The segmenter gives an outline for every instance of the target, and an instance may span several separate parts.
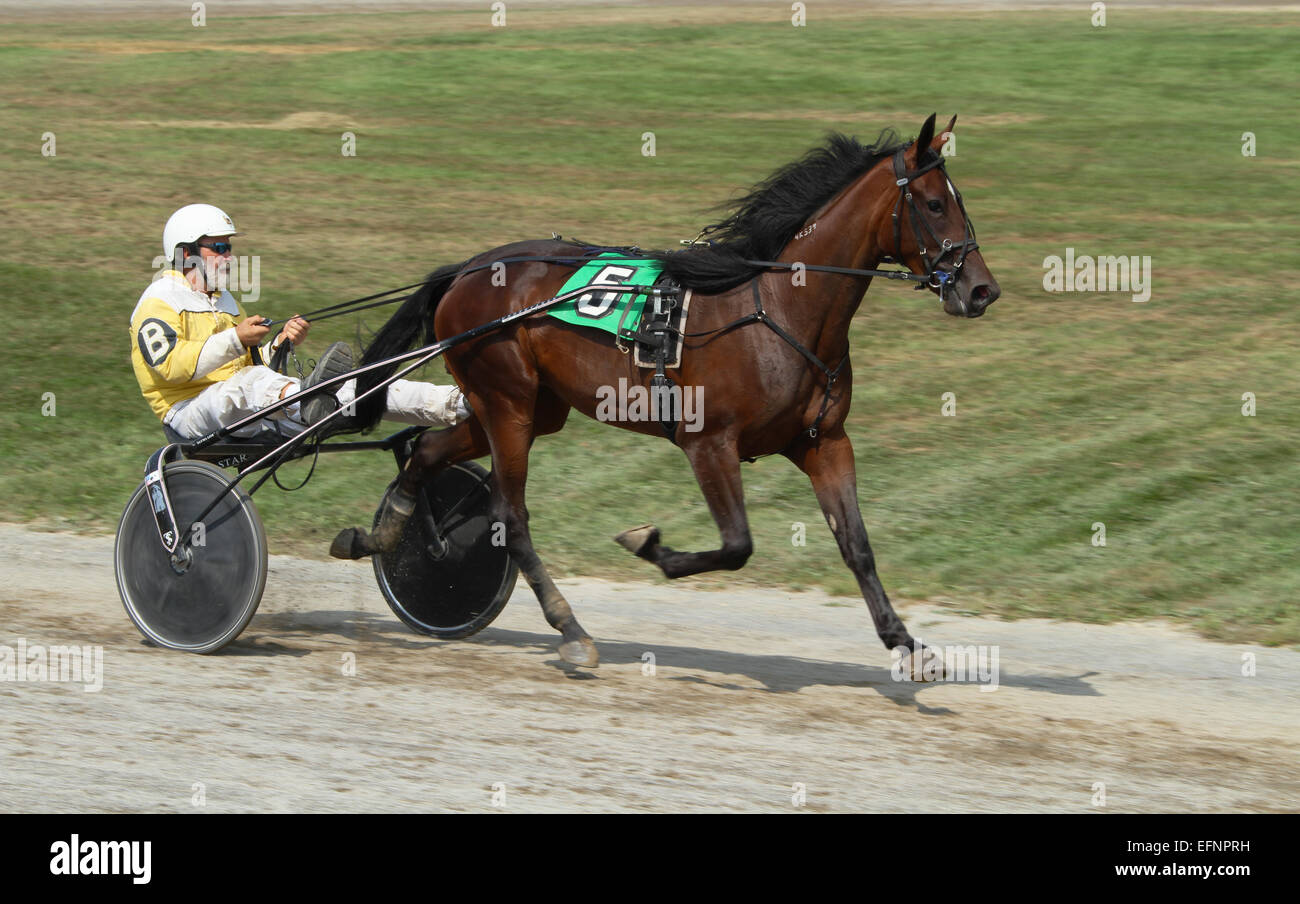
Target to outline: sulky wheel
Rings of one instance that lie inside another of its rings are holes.
[[[194,544],[181,544],[175,561],[161,543],[149,498],[142,483],[128,502],[120,521],[115,544],[115,568],[118,588],[128,615],[144,636],[160,646],[197,653],[211,653],[236,638],[251,619],[261,599],[267,575],[267,545],[263,526],[250,497],[239,486],[228,492],[204,520],[201,532],[194,532]],[[219,468],[203,462],[184,460],[167,464],[164,475],[178,527],[182,530],[228,486],[228,478]]]
[[[474,462],[465,462],[443,469],[419,494],[415,511],[407,521],[403,534],[393,552],[376,554],[371,558],[379,587],[395,614],[414,631],[447,639],[468,637],[490,624],[505,606],[515,586],[518,570],[501,541],[503,535],[495,527],[490,511],[489,472]]]

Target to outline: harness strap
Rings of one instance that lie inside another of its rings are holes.
[[[750,282],[754,301],[755,311],[721,327],[703,331],[680,333],[683,339],[723,333],[740,326],[755,322],[763,323],[819,370],[827,379],[825,393],[817,416],[807,430],[809,437],[817,437],[820,425],[829,407],[830,390],[849,360],[850,353],[847,349],[834,368],[828,366],[818,357],[772,319],[763,307],[759,287],[759,279],[756,278]]]
[[[772,320],[762,306],[757,278],[751,282],[756,311],[752,316],[754,320],[766,324],[779,336],[794,348],[824,374],[830,377],[833,372],[816,355],[805,347],[786,331]]]
[[[762,306],[758,279],[754,279],[751,284],[756,312],[748,318],[763,323],[769,327],[781,338],[789,344],[826,376],[827,382],[819,412],[814,421],[807,429],[808,437],[815,438],[818,434],[820,425],[828,409],[831,388],[849,359],[849,350],[847,349],[837,365],[833,368],[828,367],[824,362],[781,327],[772,320]]]
[[[620,340],[627,338],[653,349],[654,372],[651,378],[651,408],[666,438],[677,445],[675,436],[682,413],[675,404],[671,392],[675,385],[666,373],[668,354],[672,340],[669,335],[681,332],[669,324],[677,303],[677,293],[681,288],[669,280],[664,286],[664,295],[645,301],[646,312],[636,331],[624,330],[621,319],[615,342],[621,351],[629,351]],[[667,305],[661,309],[658,298],[663,298]],[[624,319],[632,308],[630,303],[624,311]]]

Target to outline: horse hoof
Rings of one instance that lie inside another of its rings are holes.
[[[651,546],[658,543],[660,532],[653,524],[649,523],[624,531],[613,538],[617,543],[636,555],[644,557],[643,553]]]
[[[922,647],[920,652],[914,651],[906,656],[902,664],[904,676],[917,683],[928,683],[947,680],[946,664],[944,658],[939,652],[928,647]]]
[[[364,540],[365,534],[356,528],[348,528],[341,531],[335,538],[330,547],[329,553],[332,557],[347,560],[354,560],[363,558],[371,554],[366,548]]]
[[[561,658],[566,662],[574,666],[594,668],[599,665],[599,658],[597,650],[593,642],[588,637],[581,637],[561,644],[558,649]]]

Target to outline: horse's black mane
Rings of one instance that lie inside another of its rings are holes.
[[[677,251],[646,252],[643,256],[662,261],[666,272],[682,285],[707,294],[721,293],[753,278],[762,270],[743,262],[747,260],[774,260],[808,218],[848,185],[881,160],[905,146],[893,130],[883,130],[874,144],[864,145],[855,138],[831,132],[825,145],[811,150],[801,158],[786,165],[752,188],[748,194],[725,205],[734,211],[722,221],[705,228],[705,235],[712,243]]]

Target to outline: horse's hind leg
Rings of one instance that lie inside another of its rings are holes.
[[[477,418],[472,417],[452,428],[426,432],[420,436],[412,455],[399,475],[397,485],[384,498],[379,523],[371,534],[358,527],[346,528],[337,535],[330,548],[330,554],[336,558],[357,559],[395,549],[407,521],[414,510],[420,487],[442,469],[457,462],[481,457],[488,453],[488,439]]]
[[[901,646],[913,650],[914,641],[892,606],[878,577],[866,529],[862,519],[857,496],[855,462],[851,442],[840,427],[820,436],[816,441],[804,438],[783,453],[809,477],[828,524],[836,540],[843,558],[857,580],[870,611],[879,636],[889,650]]]
[[[383,500],[380,521],[373,533],[354,527],[341,530],[331,545],[330,554],[336,558],[357,559],[394,549],[414,508],[420,487],[445,468],[459,462],[484,457],[490,450],[488,438],[478,418],[473,417],[452,428],[426,432],[421,435],[394,488]],[[557,432],[564,424],[570,409],[557,395],[543,388],[540,392],[536,412],[534,436]]]
[[[595,667],[599,660],[597,649],[591,639],[575,618],[567,601],[556,586],[533,546],[528,524],[529,518],[525,500],[529,450],[534,436],[558,430],[568,412],[568,404],[551,405],[544,391],[536,409],[528,400],[497,394],[488,402],[491,418],[487,428],[491,443],[493,464],[493,505],[496,517],[505,524],[508,549],[537,597],[549,624],[563,635],[558,651],[564,660],[578,666]]]
[[[626,531],[614,537],[617,542],[638,556],[658,565],[667,577],[674,578],[715,570],[735,570],[741,568],[752,553],[753,547],[745,510],[739,462],[734,444],[725,438],[700,439],[684,449],[721,535],[722,545],[719,549],[702,552],[680,552],[660,544],[658,529],[649,524]]]

